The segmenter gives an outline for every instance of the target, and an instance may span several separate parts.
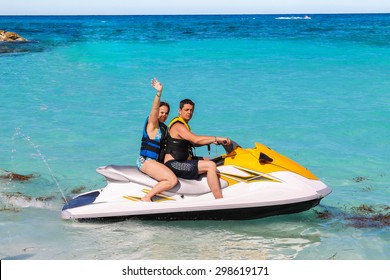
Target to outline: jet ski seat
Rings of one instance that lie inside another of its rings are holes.
[[[143,173],[135,166],[108,165],[96,169],[97,172],[102,175],[106,178],[108,182],[117,183],[125,183],[132,182],[150,187],[154,187],[157,183],[157,181],[147,175]],[[168,193],[173,193],[187,195],[195,195],[204,194],[210,192],[210,189],[207,182],[207,178],[205,175],[201,175],[197,180],[191,180],[179,178],[178,183],[176,186],[165,192]],[[228,185],[227,181],[220,179],[221,188],[226,188]]]

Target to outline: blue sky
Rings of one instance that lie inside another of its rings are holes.
[[[84,14],[88,15],[92,14],[96,15],[101,14],[125,14],[129,15],[136,14],[270,14],[304,14],[327,13],[390,13],[390,0],[5,0],[0,6],[0,15],[51,15],[66,14],[71,15]]]

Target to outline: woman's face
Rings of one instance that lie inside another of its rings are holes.
[[[160,106],[159,111],[159,121],[163,123],[165,122],[168,117],[169,113],[169,108],[167,106],[163,105],[164,106]]]

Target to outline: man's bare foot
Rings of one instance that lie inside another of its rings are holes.
[[[141,201],[146,202],[152,202],[151,198],[145,196],[141,198]]]

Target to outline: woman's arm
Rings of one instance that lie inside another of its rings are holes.
[[[149,136],[156,136],[153,134],[157,133],[157,129],[159,128],[159,113],[160,99],[162,94],[163,88],[162,84],[155,78],[152,81],[152,87],[156,89],[157,91],[155,96],[153,102],[149,117],[147,128],[147,132]]]

